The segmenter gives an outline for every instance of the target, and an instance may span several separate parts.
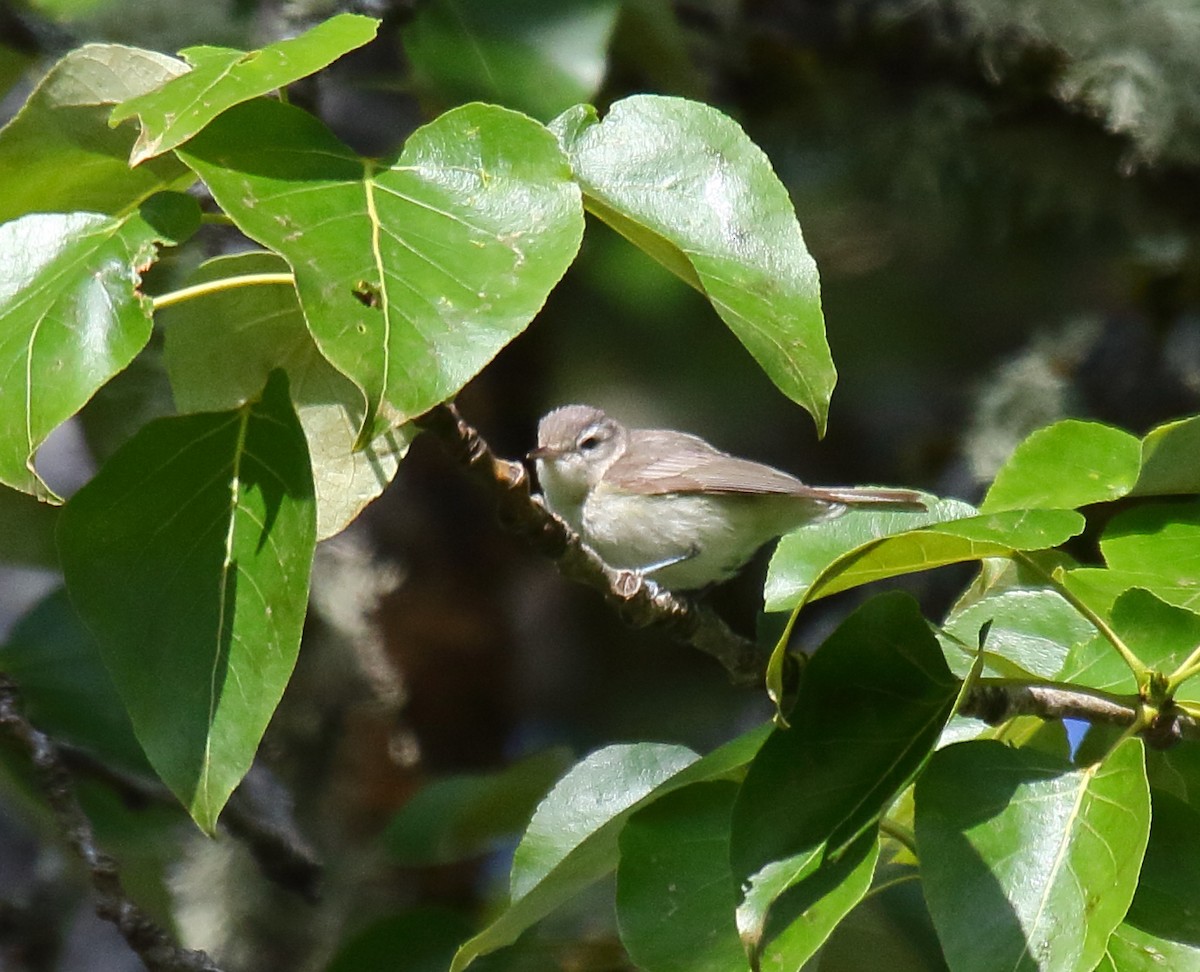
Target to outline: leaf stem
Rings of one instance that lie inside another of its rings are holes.
[[[888,817],[882,817],[879,824],[881,833],[899,842],[915,857],[919,857],[915,834],[912,829]]]
[[[1200,646],[1197,646],[1168,678],[1166,691],[1168,695],[1174,695],[1181,684],[1190,678],[1200,673]]]
[[[294,285],[294,276],[289,272],[251,274],[229,277],[181,288],[152,298],[152,306],[155,311],[194,299],[216,293],[241,287],[268,285]]]
[[[1108,622],[1081,599],[1059,578],[1058,571],[1052,572],[1046,570],[1024,552],[1016,551],[1013,555],[1014,559],[1040,577],[1089,622],[1114,648],[1132,671],[1139,687],[1143,688],[1150,673],[1149,669],[1125,643]]]

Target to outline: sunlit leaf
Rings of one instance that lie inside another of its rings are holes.
[[[5,185],[0,195],[0,223],[28,213],[84,211],[120,215],[162,189],[186,187],[195,176],[173,156],[131,170],[127,161],[136,135],[131,125],[112,130],[106,122],[113,104],[154,89],[187,69],[182,61],[157,53],[119,45],[89,44],[70,52],[49,71],[17,115],[0,132],[0,167]]]
[[[1200,464],[1196,461],[1200,453],[1200,417],[1191,417],[1159,426],[1149,432],[1142,441],[1142,468],[1132,495],[1141,496],[1200,493]]]
[[[400,158],[376,163],[356,156],[315,119],[290,106],[260,99],[228,110],[180,151],[201,175],[225,210],[248,235],[283,255],[294,270],[301,304],[321,353],[366,393],[368,429],[404,423],[455,393],[528,323],[574,257],[581,238],[583,219],[578,189],[554,137],[530,118],[493,106],[471,105],[449,112],[411,135]]]
[[[589,210],[708,297],[716,311],[782,392],[812,413],[818,432],[823,434],[836,373],[826,340],[816,263],[807,249],[790,199],[764,154],[732,119],[711,107],[682,99],[640,94],[615,102],[602,122],[587,106],[570,110],[551,125],[563,141]]]
[[[119,218],[90,213],[31,214],[0,226],[0,365],[0,483],[47,498],[54,498],[33,468],[33,455],[52,430],[79,410],[103,383],[127,365],[150,338],[149,301],[139,293],[140,271],[153,262],[158,231],[137,214]]]
[[[1068,509],[1117,498],[1129,492],[1138,478],[1142,447],[1135,437],[1124,431],[1098,423],[1075,420],[1065,420],[1034,432],[1022,442],[998,473],[980,508],[981,512],[1015,509]]]
[[[1018,972],[1047,969],[1057,972],[1090,972],[1102,958],[1109,937],[1124,916],[1134,893],[1150,827],[1150,807],[1140,739],[1129,739],[1100,763],[1078,768],[1059,757],[1028,747],[1016,749],[995,741],[964,742],[939,750],[916,785],[916,829],[925,894],[949,964],[957,972]]]
[[[137,432],[66,505],[59,524],[59,550],[71,599],[100,644],[101,653],[151,764],[204,830],[211,831],[230,793],[250,766],[260,738],[290,676],[298,651],[315,539],[315,504],[304,436],[288,398],[285,377],[277,371],[260,399],[233,411],[158,419]]]
[[[273,368],[282,367],[288,374],[290,392],[307,439],[317,497],[318,537],[322,539],[340,532],[391,480],[412,436],[406,428],[388,429],[359,451],[353,447],[363,420],[363,400],[358,388],[326,360],[313,341],[291,283],[220,289],[163,310],[158,316],[165,330],[165,359],[176,404],[181,412],[210,411],[236,407],[255,397]],[[264,253],[243,253],[206,261],[188,280],[189,285],[254,274],[287,273],[288,267],[280,256]]]
[[[156,88],[125,99],[111,112],[113,124],[138,116],[142,129],[129,157],[129,166],[137,166],[186,142],[229,107],[281,88],[320,70],[344,54],[369,42],[375,35],[380,21],[361,15],[342,13],[322,22],[303,33],[251,52],[211,46],[190,47],[179,52],[193,69]]]

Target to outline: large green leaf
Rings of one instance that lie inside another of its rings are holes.
[[[19,621],[0,651],[0,670],[14,679],[19,686],[25,713],[35,724],[59,740],[87,748],[97,756],[131,770],[149,772],[149,768],[122,702],[102,661],[99,648],[68,599],[65,589],[59,589],[44,599]]]
[[[631,816],[620,836],[620,861],[617,871],[617,915],[622,941],[635,965],[649,972],[749,972],[749,964],[739,938],[734,914],[738,891],[729,864],[730,813],[739,788],[730,780],[696,784],[673,792]]]
[[[486,774],[465,774],[433,781],[415,794],[388,824],[383,840],[393,861],[409,866],[446,863],[482,855],[490,851],[499,840],[517,832],[527,823],[537,804],[569,763],[566,749],[556,748],[532,755],[500,771]]]
[[[0,561],[30,566],[56,568],[58,561],[54,540],[54,532],[57,524],[58,508],[39,501],[28,494],[0,486]]]
[[[17,115],[0,132],[0,223],[28,213],[83,211],[117,214],[127,211],[163,188],[182,188],[194,180],[193,174],[174,157],[160,159],[134,170],[127,161],[136,135],[131,125],[112,130],[107,123],[111,105],[153,89],[186,70],[184,63],[158,53],[117,45],[89,44],[69,53],[49,71]]]
[[[607,65],[607,48],[621,5],[615,0],[430,0],[416,7],[415,15],[401,26],[404,48],[418,89],[433,103],[495,102],[546,120],[580,102],[591,100],[603,80]]]
[[[874,581],[960,562],[1010,556],[1017,552],[1042,550],[1057,546],[1081,532],[1086,522],[1079,513],[1069,510],[1012,510],[947,521],[869,541],[828,562],[826,549],[813,554],[805,550],[803,534],[810,529],[824,528],[823,524],[797,532],[795,541],[777,551],[772,564],[773,579],[767,610],[781,610]]]
[[[552,124],[566,148],[589,210],[708,297],[716,311],[780,389],[812,414],[819,432],[823,434],[836,373],[826,340],[816,263],[806,248],[789,196],[766,157],[733,120],[712,107],[682,99],[641,94],[615,102],[602,122],[590,107],[578,106]]]
[[[1058,972],[1090,972],[1101,959],[1110,935],[1122,920],[1133,897],[1149,831],[1150,807],[1140,739],[1126,740],[1102,762],[1083,768],[1031,747],[1016,749],[995,741],[962,742],[938,751],[917,782],[915,822],[925,894],[949,964],[955,972],[1018,972],[1037,969]]]
[[[93,213],[34,214],[0,225],[0,413],[0,483],[53,500],[54,496],[33,469],[33,455],[51,431],[81,408],[103,383],[127,365],[150,338],[149,301],[139,293],[140,271],[153,261],[159,232],[138,214],[119,218]]]
[[[924,511],[875,510],[868,507],[850,509],[836,518],[816,523],[782,537],[771,560],[764,589],[765,609],[770,612],[788,610],[795,607],[816,578],[848,554],[868,546],[885,537],[897,535],[932,524],[965,519],[977,515],[975,508],[959,500],[928,497],[928,508]]]
[[[1096,972],[1200,972],[1200,948],[1155,936],[1127,923],[1122,923],[1114,932],[1109,940],[1104,958],[1096,968]]]
[[[960,685],[948,670],[936,639],[911,596],[896,592],[871,599],[842,624],[807,662],[789,728],[776,730],[751,763],[734,811],[731,853],[735,877],[745,892],[745,905],[738,914],[744,941],[758,947],[773,902],[795,881],[810,876],[808,854],[833,855],[874,822],[912,778],[934,747],[952,710]]]
[[[700,759],[684,747],[648,743],[610,746],[593,754],[573,768],[555,787],[539,807],[514,855],[509,906],[476,936],[464,943],[455,957],[451,972],[459,972],[480,956],[515,942],[520,933],[617,866],[618,835],[631,813],[674,790],[695,782],[735,775],[751,759],[764,739],[765,731],[756,728]]]
[[[315,503],[304,435],[288,398],[285,376],[277,371],[259,399],[232,411],[159,419],[140,429],[64,507],[59,528],[60,555],[71,599],[98,640],[102,655],[152,765],[204,830],[211,831],[228,796],[246,771],[294,666],[304,617],[315,536]]]
[[[584,225],[578,189],[554,137],[530,118],[493,106],[471,105],[449,112],[411,135],[400,158],[378,163],[355,156],[313,117],[286,105],[260,99],[228,110],[180,151],[206,182],[220,204],[246,234],[283,255],[294,270],[301,304],[321,353],[366,393],[369,431],[378,416],[388,426],[411,419],[455,393],[531,320],[576,253]]]
[[[323,68],[347,52],[368,43],[375,35],[380,21],[364,16],[343,12],[301,34],[250,52],[211,46],[190,47],[179,52],[193,69],[154,89],[122,101],[112,112],[113,125],[136,115],[141,123],[141,131],[129,157],[129,166],[137,166],[184,143],[228,108],[286,86]]]
[[[1140,496],[1200,493],[1200,464],[1196,461],[1200,452],[1200,417],[1191,417],[1159,426],[1149,432],[1142,441],[1142,468],[1132,495]]]
[[[165,332],[165,359],[177,407],[183,412],[220,410],[235,407],[255,397],[272,369],[279,366],[288,372],[290,393],[306,435],[317,496],[318,539],[338,534],[391,480],[411,438],[407,428],[388,429],[362,449],[354,450],[355,439],[363,419],[362,395],[353,383],[329,364],[314,343],[292,286],[274,284],[220,289],[162,310],[158,315]],[[187,282],[193,285],[246,275],[287,272],[287,264],[276,254],[254,252],[216,258],[203,264]]]
[[[1098,423],[1075,420],[1065,420],[1034,432],[1022,442],[998,473],[980,508],[981,512],[1026,508],[1067,509],[1118,498],[1129,492],[1138,478],[1141,458],[1141,445],[1138,439],[1124,431]]]

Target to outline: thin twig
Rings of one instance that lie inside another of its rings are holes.
[[[205,952],[181,948],[175,944],[164,930],[125,895],[115,861],[97,847],[93,829],[76,798],[71,777],[54,742],[29,722],[20,710],[17,686],[6,676],[0,673],[0,724],[28,753],[39,782],[41,792],[51,807],[62,835],[86,867],[97,897],[96,911],[99,916],[114,924],[128,944],[151,972],[221,972]]]
[[[634,627],[659,626],[676,638],[716,658],[737,685],[761,682],[767,658],[752,641],[735,634],[710,607],[647,583],[634,572],[611,569],[531,493],[528,473],[522,464],[497,457],[477,431],[462,419],[453,404],[436,407],[419,420],[420,427],[434,434],[491,494],[504,527],[523,537],[531,547],[555,561],[563,575],[601,591],[625,621]]]
[[[994,725],[1020,715],[1031,715],[1045,720],[1072,719],[1127,728],[1138,725],[1146,716],[1146,710],[1138,696],[1123,696],[1075,686],[985,678],[967,695],[958,711],[960,715],[976,717]],[[1158,711],[1140,733],[1148,744],[1156,748],[1168,748],[1182,739],[1200,739],[1200,721],[1177,706],[1170,705]]]

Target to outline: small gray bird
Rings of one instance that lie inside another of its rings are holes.
[[[537,447],[530,452],[548,507],[571,527],[610,567],[636,571],[672,590],[696,589],[732,576],[768,541],[806,524],[840,515],[849,505],[870,505],[922,510],[927,506],[918,492],[898,489],[809,487],[785,472],[722,452],[696,436],[672,430],[629,429],[599,409],[584,405],[568,405],[550,412],[539,422]]]

